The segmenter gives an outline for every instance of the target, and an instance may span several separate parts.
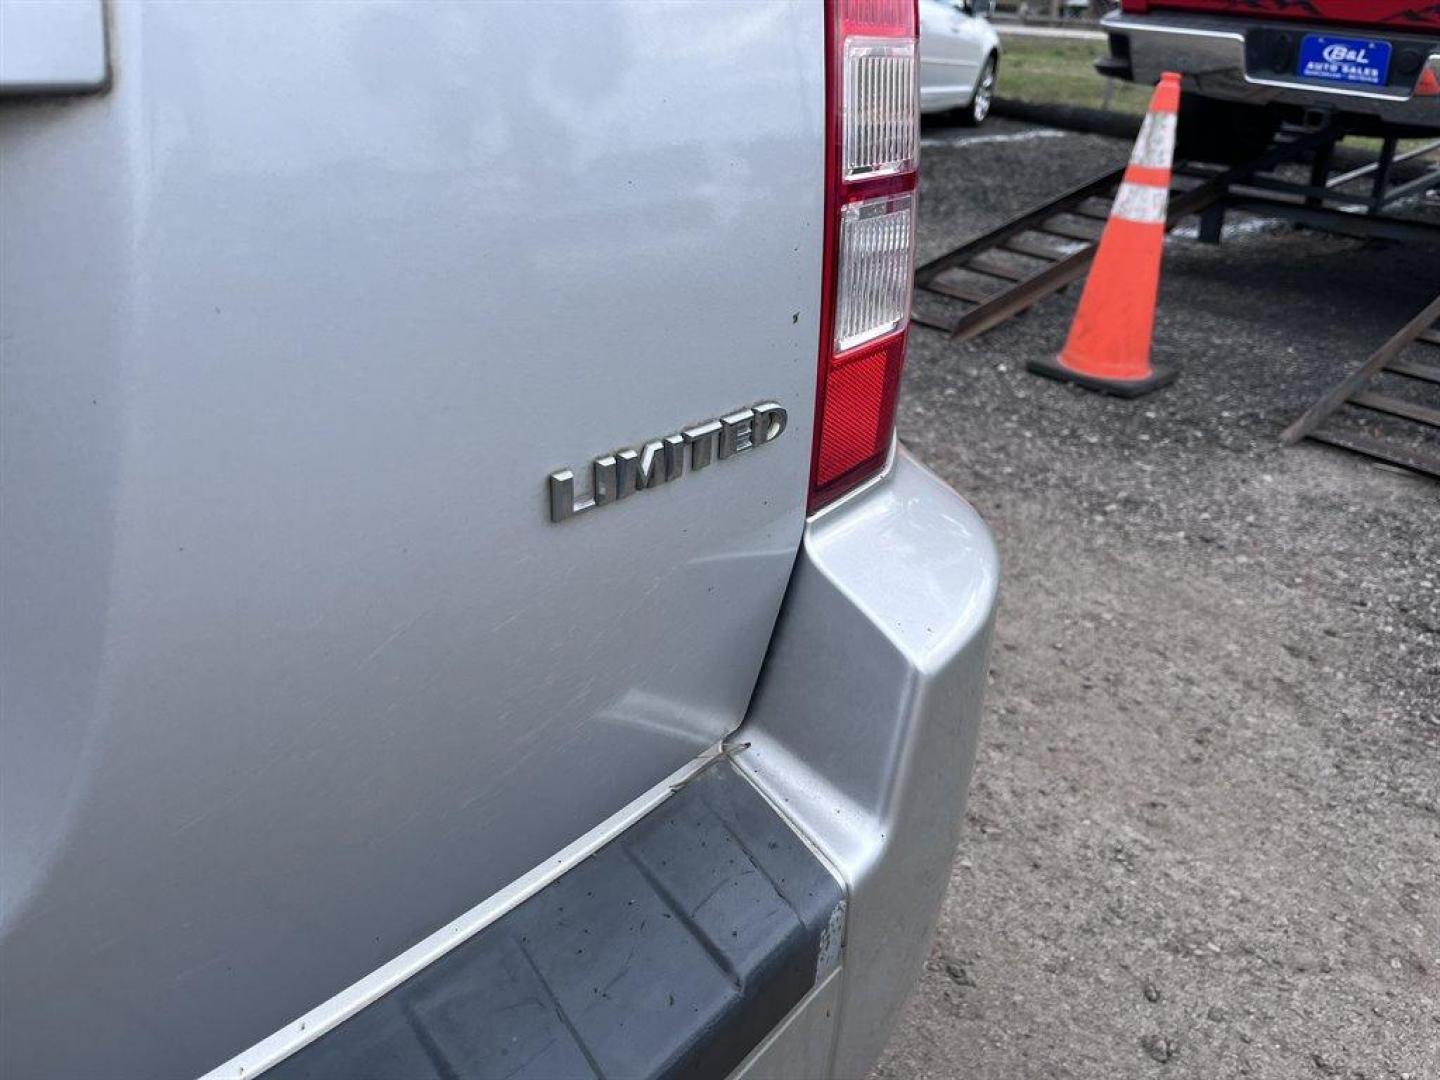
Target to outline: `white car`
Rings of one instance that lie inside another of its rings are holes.
[[[988,115],[993,101],[999,57],[1001,52],[999,36],[986,17],[993,6],[991,0],[919,0],[920,30],[920,88],[921,112],[928,113],[959,109],[963,120],[972,124],[982,123]]]

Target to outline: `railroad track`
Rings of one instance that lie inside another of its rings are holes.
[[[957,318],[947,304],[925,306],[919,294],[911,314],[913,323],[949,333],[954,340],[965,340],[994,327],[1083,276],[1093,258],[1096,245],[1124,171],[1122,167],[1100,175],[974,239],[968,241],[917,268],[915,278],[916,292],[963,305]]]
[[[1333,131],[1289,132],[1256,160],[1229,168],[1180,161],[1174,168],[1165,228],[1172,229],[1186,216],[1199,214],[1199,239],[1218,243],[1226,212],[1232,209],[1290,219],[1305,226],[1344,235],[1440,245],[1440,225],[1384,214],[1399,201],[1440,183],[1440,165],[1392,185],[1393,165],[1440,149],[1440,140],[1400,155],[1389,140],[1375,162],[1335,175],[1328,170],[1337,137]],[[1010,319],[1085,275],[1092,260],[1125,168],[1118,168],[1097,176],[918,267],[911,323],[947,333],[953,341],[972,338]],[[1281,439],[1287,446],[1308,437],[1440,479],[1440,409],[1423,398],[1440,399],[1440,300],[1438,296],[1353,372],[1324,395],[1286,430]],[[1274,173],[1276,166],[1309,162],[1308,184]],[[1354,183],[1369,180],[1369,192],[1355,192]]]
[[[1307,438],[1333,445],[1440,479],[1440,409],[1419,399],[1424,394],[1440,399],[1440,296],[1436,297],[1352,373],[1328,391],[1282,434],[1282,443],[1289,446]],[[1379,423],[1366,423],[1373,416]]]
[[[1372,164],[1331,176],[1326,172],[1338,136],[1333,130],[1289,131],[1256,160],[1227,168],[1183,161],[1174,167],[1166,227],[1171,229],[1187,216],[1200,214],[1200,240],[1218,243],[1226,211],[1233,209],[1287,218],[1314,228],[1360,237],[1440,243],[1440,226],[1384,215],[1380,211],[1429,184],[1440,183],[1440,167],[1391,187],[1392,166],[1436,146],[1396,156],[1392,145]],[[970,339],[1004,322],[1084,276],[1092,259],[1124,170],[1123,166],[1102,174],[921,265],[916,271],[912,323],[949,334],[954,341]],[[1312,157],[1309,183],[1299,183],[1273,173],[1278,166],[1298,163]],[[1343,189],[1364,178],[1373,181],[1369,195],[1349,193]]]
[[[946,332],[955,340],[965,340],[993,328],[1082,277],[1088,269],[1125,170],[1123,166],[1100,175],[974,239],[968,241],[917,268],[915,278],[917,301],[912,307],[912,323]],[[1175,174],[1168,206],[1166,228],[1173,229],[1184,217],[1204,211],[1225,197],[1228,185],[1258,169],[1259,163],[1203,175]],[[926,303],[938,297],[939,305]]]

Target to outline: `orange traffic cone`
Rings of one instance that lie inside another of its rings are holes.
[[[1157,86],[1105,227],[1065,346],[1058,357],[1032,360],[1027,367],[1033,372],[1124,397],[1135,397],[1170,383],[1177,373],[1172,369],[1157,369],[1151,366],[1150,352],[1164,238],[1180,93],[1180,75],[1166,72]]]

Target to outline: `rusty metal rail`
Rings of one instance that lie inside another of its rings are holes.
[[[912,311],[912,322],[948,332],[954,340],[966,340],[998,325],[1083,276],[1094,256],[1100,232],[1125,169],[1104,173],[1045,204],[1023,214],[917,268],[916,290],[972,305],[952,322],[936,319],[918,310]],[[1223,195],[1224,186],[1217,178],[1171,194],[1166,229],[1173,228],[1183,217],[1198,212]],[[957,270],[1004,282],[998,290],[987,291],[948,275]],[[994,258],[996,251],[1021,258],[1007,262]]]
[[[1440,365],[1405,354],[1413,345],[1440,358],[1440,296],[1436,297],[1348,376],[1328,391],[1282,434],[1282,444],[1292,445],[1307,437],[1440,478],[1440,409],[1397,392],[1376,391],[1371,385],[1379,376],[1395,375],[1405,382],[1440,387]],[[1396,422],[1400,440],[1325,423],[1345,407],[1381,414]],[[1426,445],[1418,448],[1401,439],[1418,434]]]
[[[1100,226],[1094,223],[1086,230],[1082,219],[1096,220],[1090,200],[1112,201],[1124,168],[1104,173],[917,268],[915,282],[916,290],[971,306],[952,320],[932,317],[918,307],[912,310],[912,322],[949,333],[956,341],[973,337],[1005,321],[1082,276],[1093,257]],[[958,277],[957,270],[1004,283],[997,289],[987,290]],[[990,255],[998,250],[1022,257],[1011,262],[1011,274]],[[1014,266],[1028,263],[1034,271],[1012,276]]]
[[[953,340],[966,340],[993,328],[1084,276],[1095,254],[1099,236],[1124,171],[1123,167],[1102,174],[969,240],[916,268],[916,304],[912,304],[912,323],[948,333]],[[1440,226],[1381,215],[1379,209],[1393,205],[1400,189],[1387,186],[1393,164],[1413,155],[1395,155],[1389,143],[1379,162],[1327,179],[1323,169],[1312,185],[1299,185],[1269,174],[1275,168],[1310,158],[1327,163],[1340,134],[1333,128],[1286,132],[1259,158],[1227,168],[1180,161],[1175,168],[1166,226],[1169,230],[1190,214],[1200,214],[1200,240],[1217,243],[1227,208],[1287,218],[1314,228],[1355,236],[1440,243]],[[1357,199],[1337,191],[1338,187],[1375,172],[1377,190],[1385,193]],[[1410,180],[1403,187],[1407,195],[1418,181]],[[1346,212],[1359,203],[1366,213]]]

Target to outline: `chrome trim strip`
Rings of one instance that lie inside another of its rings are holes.
[[[723,742],[713,745],[574,842],[488,898],[324,1002],[202,1076],[199,1080],[241,1080],[265,1071],[328,1032],[488,926],[605,845],[661,803],[701,769],[728,751]]]

